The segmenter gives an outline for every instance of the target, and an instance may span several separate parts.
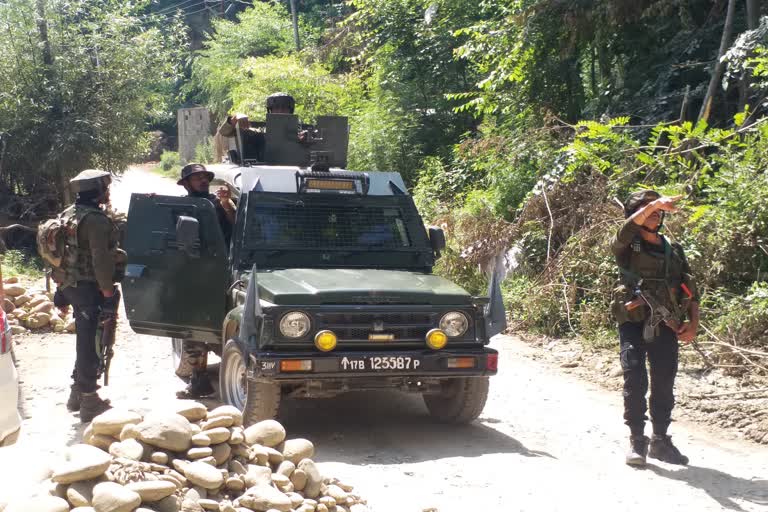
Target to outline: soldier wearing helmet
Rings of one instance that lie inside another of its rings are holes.
[[[177,184],[182,186],[187,190],[188,196],[208,199],[214,206],[227,248],[229,246],[235,219],[235,206],[230,196],[229,190],[223,187],[218,189],[216,195],[209,194],[209,185],[215,175],[206,169],[204,165],[197,163],[191,163],[182,168],[181,176]],[[207,370],[207,362],[208,348],[205,343],[184,339],[181,366],[176,373],[181,377],[190,377],[189,384],[186,389],[177,393],[178,398],[199,398],[210,395],[215,392]]]
[[[76,194],[76,202],[61,214],[66,225],[73,227],[71,237],[72,254],[61,268],[54,269],[53,278],[59,284],[53,301],[59,309],[65,312],[69,305],[73,307],[76,326],[76,359],[70,396],[66,405],[70,411],[80,411],[81,422],[87,422],[111,407],[108,400],[99,398],[97,380],[100,361],[95,342],[100,311],[105,308],[117,308],[116,283],[122,279],[121,265],[125,263],[125,253],[118,248],[119,228],[105,210],[110,200],[111,174],[98,170],[85,170],[70,181],[72,192]]]
[[[246,160],[252,160],[263,161],[266,144],[265,134],[253,128],[247,115],[242,113],[236,113],[227,117],[217,131],[223,137],[236,137],[239,130],[242,148],[232,160],[240,162],[240,154]],[[280,92],[269,95],[265,102],[267,114],[294,114],[295,108],[295,99],[289,94]],[[307,131],[300,131],[297,138],[303,142],[307,137]]]
[[[665,197],[652,190],[641,190],[630,195],[624,205],[625,221],[614,238],[611,247],[620,271],[620,282],[615,291],[612,311],[619,325],[620,357],[624,379],[624,420],[630,431],[630,449],[625,460],[628,465],[643,466],[648,456],[673,464],[687,465],[688,459],[675,446],[667,433],[674,404],[673,388],[678,366],[679,341],[686,343],[693,340],[697,332],[699,318],[698,297],[687,259],[680,244],[670,242],[660,233],[666,213],[678,211],[676,204],[683,196]],[[644,433],[648,404],[653,428],[651,440]],[[649,383],[646,358],[650,364],[650,404],[645,400]]]

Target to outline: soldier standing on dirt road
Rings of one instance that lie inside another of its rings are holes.
[[[664,212],[677,212],[675,204],[681,197],[663,197],[652,189],[631,193],[624,207],[626,220],[611,244],[621,274],[620,285],[616,290],[612,310],[619,324],[620,357],[624,378],[624,419],[630,430],[630,450],[625,458],[628,465],[645,466],[647,456],[673,464],[687,465],[689,459],[680,453],[667,433],[674,404],[674,383],[678,367],[679,341],[690,342],[695,338],[699,319],[698,298],[688,263],[680,244],[671,244],[658,232],[663,225]],[[644,434],[647,408],[648,374],[646,367],[646,356],[650,364],[650,413],[654,434],[650,440]]]
[[[229,190],[224,187],[219,188],[215,196],[209,193],[209,186],[214,177],[213,173],[207,170],[203,164],[191,163],[182,168],[181,177],[177,184],[184,187],[187,191],[189,197],[196,197],[208,199],[214,205],[218,221],[225,239],[225,243],[228,249],[235,220],[235,206],[231,198]],[[207,370],[207,361],[208,349],[206,343],[189,340],[184,340],[181,367],[177,373],[181,378],[191,374],[190,382],[186,389],[177,393],[178,398],[199,398],[211,395],[215,392]]]
[[[66,312],[69,306],[73,306],[76,326],[76,361],[72,376],[74,383],[66,406],[71,411],[80,411],[81,422],[88,422],[111,407],[108,400],[99,398],[97,380],[100,361],[96,348],[96,336],[100,313],[105,310],[117,309],[116,283],[122,279],[119,262],[124,260],[124,254],[118,247],[118,227],[102,208],[109,204],[110,173],[98,170],[85,170],[70,181],[72,190],[77,196],[75,203],[61,214],[68,226],[74,226],[73,239],[67,243],[75,249],[69,261],[53,271],[53,279],[59,284],[53,302],[62,312]]]

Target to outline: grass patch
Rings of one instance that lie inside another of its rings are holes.
[[[17,250],[10,250],[0,255],[0,262],[2,265],[3,277],[24,277],[34,279],[38,279],[44,277],[42,260],[37,255],[33,255]]]

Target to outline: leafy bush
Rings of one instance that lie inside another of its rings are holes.
[[[31,255],[19,250],[10,250],[0,255],[0,263],[2,266],[4,277],[19,276],[25,276],[36,279],[43,277],[43,265],[41,259],[36,255]]]
[[[207,137],[204,141],[200,143],[195,147],[194,156],[194,161],[196,162],[205,164],[216,163],[216,158],[215,149],[212,137]]]
[[[164,151],[161,155],[160,162],[157,167],[161,173],[166,175],[175,176],[179,174],[182,164],[179,153],[171,151]]]

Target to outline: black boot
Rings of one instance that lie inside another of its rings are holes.
[[[625,463],[632,466],[646,466],[646,459],[648,452],[648,446],[649,440],[647,436],[642,435],[638,436],[630,436],[630,449],[625,458]]]
[[[203,371],[194,370],[189,384],[186,389],[177,393],[177,398],[187,399],[200,398],[209,396],[215,393],[215,389],[214,389],[207,371],[203,370]]]
[[[109,400],[104,400],[99,397],[97,392],[90,393],[81,393],[80,414],[81,423],[87,423],[93,420],[97,416],[111,408]]]
[[[650,447],[649,456],[658,460],[672,464],[681,465],[687,465],[689,461],[688,457],[684,456],[672,442],[670,435],[665,435],[654,434],[650,442]]]
[[[80,410],[81,402],[81,393],[77,384],[72,384],[70,394],[66,404],[67,410],[75,412]]]

